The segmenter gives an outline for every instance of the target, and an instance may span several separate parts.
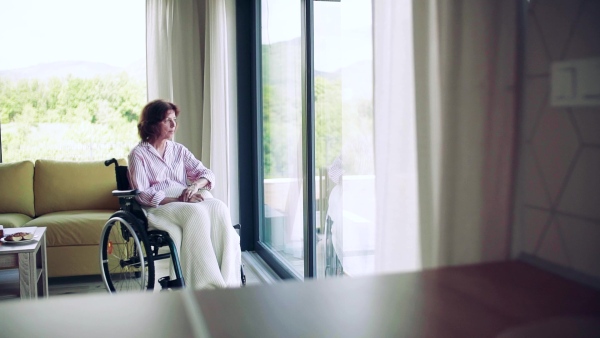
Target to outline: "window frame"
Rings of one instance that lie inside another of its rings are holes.
[[[264,217],[264,207],[262,136],[262,117],[261,10],[261,0],[236,0],[238,99],[238,129],[240,200],[240,217],[242,224],[241,240],[242,250],[255,252],[283,279],[300,279],[297,273],[291,269],[261,241],[261,227]],[[315,144],[313,37],[313,0],[301,0],[297,2],[301,9],[302,33],[301,37],[302,53],[301,69],[302,73],[302,134],[304,139],[303,146],[303,202],[305,208],[303,212],[304,222],[303,230],[304,246],[304,278],[316,278],[316,251]]]

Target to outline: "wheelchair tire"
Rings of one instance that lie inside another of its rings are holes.
[[[119,211],[112,215],[103,228],[100,244],[100,258],[102,277],[106,287],[111,293],[152,290],[155,282],[155,269],[152,251],[146,232],[133,215],[124,211]]]

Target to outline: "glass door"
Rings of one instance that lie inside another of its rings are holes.
[[[300,1],[278,0],[261,0],[262,115],[263,199],[264,209],[260,232],[261,241],[275,257],[277,261],[299,278],[304,277],[304,241],[303,152],[303,128],[302,74],[301,21],[302,17]]]
[[[344,0],[336,2],[314,1],[314,20],[315,136],[315,163],[316,185],[315,189],[317,238],[316,243],[317,277],[327,277],[366,274],[373,271],[373,260],[375,241],[375,213],[372,94],[372,29],[370,0]]]
[[[266,253],[269,263],[278,273],[301,279],[305,277],[327,277],[366,274],[373,271],[375,200],[374,191],[372,93],[371,0],[318,1],[262,0],[260,4],[260,70],[261,102],[259,118],[262,140],[261,147],[262,201],[258,244]]]

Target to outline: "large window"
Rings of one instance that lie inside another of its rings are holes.
[[[303,276],[304,262],[303,258],[304,250],[303,232],[304,216],[303,193],[303,144],[302,131],[303,125],[301,55],[301,8],[298,2],[283,0],[263,0],[261,9],[262,23],[262,131],[264,211],[264,219],[262,223],[262,240],[280,260],[299,276]]]
[[[135,124],[146,99],[145,30],[145,0],[122,1],[116,0],[92,1],[63,0],[0,1],[0,43],[3,47],[0,56],[0,119],[2,154],[2,162],[43,159],[67,160],[100,160],[113,157],[125,157],[137,140]]]
[[[317,175],[315,197],[318,206],[316,211],[317,241],[317,276],[361,275],[373,271],[373,262],[375,230],[375,208],[372,97],[372,47],[371,0],[344,0],[340,2],[314,1],[314,61],[315,139],[315,171]]]
[[[262,158],[262,210],[258,243],[267,249],[261,253],[268,256],[268,261],[283,267],[297,277],[323,277],[366,274],[373,271],[375,199],[374,192],[372,95],[371,0],[316,1],[262,0],[260,4],[260,67],[261,105],[258,112],[261,134],[258,140]]]

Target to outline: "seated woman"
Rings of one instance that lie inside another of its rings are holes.
[[[207,168],[184,146],[172,140],[176,130],[179,111],[175,104],[161,100],[156,100],[147,104],[143,109],[138,126],[138,131],[141,141],[130,153],[128,161],[130,184],[141,192],[136,198],[146,211],[150,227],[168,232],[177,246],[186,287],[196,288],[220,288],[241,286],[241,253],[239,236],[232,226],[228,207],[221,201],[213,198],[208,191],[214,187],[215,181],[213,172]]]

